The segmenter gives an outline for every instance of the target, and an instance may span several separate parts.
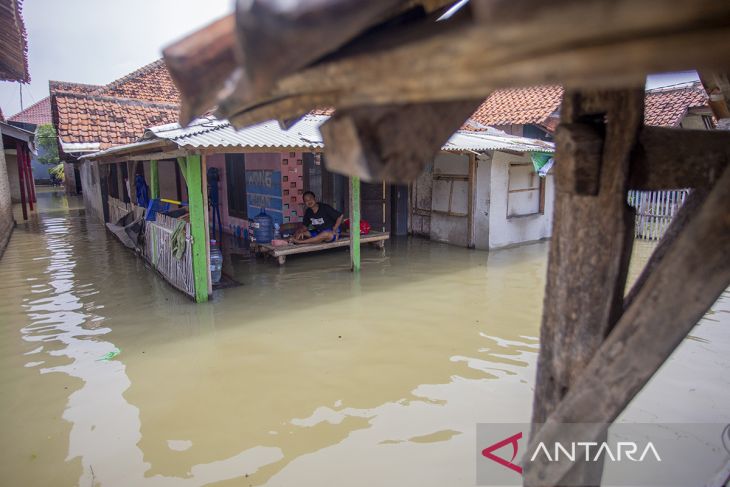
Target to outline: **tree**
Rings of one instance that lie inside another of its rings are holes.
[[[37,127],[35,135],[35,145],[37,149],[37,160],[45,164],[58,164],[60,160],[58,152],[57,136],[54,128],[52,124],[45,124]]]

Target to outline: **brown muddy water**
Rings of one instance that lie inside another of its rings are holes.
[[[475,424],[479,422],[529,422],[548,243],[488,253],[457,248],[417,239],[394,239],[383,256],[375,249],[363,249],[363,274],[352,276],[345,251],[289,259],[285,267],[241,256],[229,267],[244,286],[216,292],[212,303],[196,306],[157,278],[98,224],[86,220],[80,200],[52,192],[39,193],[40,214],[18,226],[0,263],[0,479],[3,486],[405,486],[474,486]],[[730,422],[730,296],[726,293],[625,413],[623,419],[669,422]],[[651,251],[651,244],[638,242],[632,269],[634,276]]]

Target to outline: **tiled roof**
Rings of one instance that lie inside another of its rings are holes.
[[[547,120],[559,107],[562,100],[563,88],[559,86],[539,86],[538,87],[507,89],[497,90],[490,95],[471,117],[473,121],[483,125],[496,126],[504,125],[541,124]]]
[[[104,85],[96,85],[50,80],[49,83],[49,90],[51,93],[58,92],[83,93],[92,93],[100,89],[104,88]]]
[[[699,83],[680,87],[656,89],[647,91],[645,103],[645,125],[657,126],[678,127],[686,115],[689,109],[708,106],[708,96],[704,89]]]
[[[34,104],[22,111],[8,118],[9,121],[17,122],[21,122],[38,125],[48,124],[51,123],[51,108],[50,97],[47,97]]]
[[[28,67],[27,46],[27,37],[23,18],[21,13],[22,5],[22,0],[0,0],[0,80],[29,83],[30,79]]]
[[[131,143],[139,138],[147,127],[170,123],[177,120],[179,106],[172,104],[166,104],[101,96],[67,93],[57,93],[54,97],[56,108],[56,126],[59,138],[64,143],[99,143],[102,149],[115,145]]]
[[[142,136],[146,128],[177,121],[179,109],[179,95],[162,60],[158,60],[104,86],[54,81],[50,82],[52,113],[62,147],[69,147],[80,144],[91,144],[98,143],[101,149],[135,141]]]
[[[172,81],[166,66],[163,60],[158,60],[108,84],[93,93],[99,95],[117,97],[165,103],[179,104],[180,100],[179,92]]]

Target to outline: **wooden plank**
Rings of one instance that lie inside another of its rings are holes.
[[[270,91],[246,103],[229,103],[221,113],[239,127],[265,120],[294,117],[316,106],[355,107],[359,106],[432,102],[485,97],[496,88],[560,83],[568,87],[617,87],[634,85],[650,73],[725,65],[730,57],[730,45],[725,41],[730,33],[730,7],[727,3],[708,0],[678,3],[671,0],[586,0],[579,2],[560,0],[559,4],[524,1],[508,2],[512,8],[503,7],[500,19],[485,14],[479,24],[466,13],[447,22],[420,22],[377,30],[361,37],[314,65],[281,78]],[[489,7],[490,2],[474,2],[475,10]],[[568,24],[568,18],[581,20]]]
[[[195,297],[197,303],[208,301],[208,291],[209,269],[206,254],[207,229],[205,223],[206,206],[203,200],[202,187],[202,167],[200,155],[189,155],[186,160],[188,199],[191,231],[193,240],[192,245],[193,270],[195,285]]]
[[[642,284],[635,297],[620,318],[615,328],[582,372],[579,379],[548,418],[548,422],[531,440],[531,449],[540,442],[551,444],[559,438],[558,425],[562,423],[612,423],[730,284],[730,215],[727,210],[730,205],[730,168],[726,171],[696,212],[687,220],[686,227],[670,243],[665,256]],[[562,462],[544,463],[544,458],[539,458],[525,473],[525,485],[558,485],[572,466]],[[593,435],[582,438],[584,442],[600,437],[604,432],[600,426],[586,431]]]
[[[26,198],[24,176],[24,165],[23,158],[24,150],[21,141],[16,141],[16,159],[19,181],[20,194],[21,198],[21,203],[23,219],[27,221],[28,216],[26,204]]]
[[[629,185],[632,189],[653,190],[703,187],[713,186],[730,162],[730,132],[665,128],[659,127],[644,127],[639,137],[639,146],[632,163]]]
[[[361,268],[360,247],[361,240],[360,229],[360,207],[361,203],[360,190],[360,178],[354,175],[350,180],[350,246],[351,268],[353,272],[359,272]]]
[[[599,92],[566,93],[561,110],[562,122],[568,124],[594,124],[596,133],[605,134],[601,152],[579,147],[582,139],[561,137],[557,144],[556,185],[553,236],[550,248],[538,361],[538,368],[533,407],[533,424],[544,422],[578,380],[580,375],[616,322],[623,309],[623,296],[633,240],[633,215],[626,202],[630,155],[635,147],[643,120],[644,87],[632,90]],[[579,168],[587,174],[598,174],[597,191],[593,196],[591,186],[576,186],[575,170]],[[603,465],[597,462],[577,471],[571,481],[583,486],[582,479],[594,477]],[[580,162],[576,164],[560,164],[565,158]],[[591,148],[595,141],[587,137],[587,142]],[[593,170],[585,167],[590,164],[599,166]]]
[[[155,199],[160,198],[159,185],[158,160],[150,160],[150,198]]]
[[[350,246],[351,242],[350,238],[344,237],[333,242],[309,245],[294,244],[285,246],[278,247],[268,244],[254,244],[256,251],[269,254],[275,257],[314,252],[336,248]],[[360,245],[370,243],[374,243],[387,240],[389,239],[389,233],[371,232],[370,234],[360,236]]]
[[[726,71],[722,71],[700,70],[700,78],[709,96],[709,104],[716,119],[719,129],[726,130],[730,130],[730,77]]]
[[[366,181],[383,181],[395,183],[406,183],[416,178],[427,164],[432,161],[452,134],[462,125],[482,102],[478,100],[371,107],[339,110],[320,128],[327,153],[327,170],[360,177]]]

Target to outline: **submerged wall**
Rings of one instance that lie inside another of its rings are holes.
[[[554,178],[552,174],[542,179],[545,194],[542,212],[519,216],[520,212],[529,213],[531,206],[539,206],[539,192],[528,191],[509,193],[510,184],[516,189],[536,186],[541,178],[532,170],[529,155],[518,156],[501,152],[494,152],[491,164],[489,207],[489,248],[494,249],[544,239],[551,236],[555,191]],[[526,169],[519,172],[513,170],[510,176],[510,165]]]
[[[7,245],[14,227],[14,222],[12,208],[12,204],[10,192],[10,185],[8,177],[5,153],[2,144],[2,139],[0,136],[0,257],[1,257]]]
[[[465,154],[456,154],[441,152],[435,159],[433,169],[433,177],[430,228],[430,239],[437,241],[465,247],[469,245],[469,217],[455,215],[467,215],[469,207],[469,181],[453,179],[441,179],[450,176],[457,176],[468,177],[470,158]]]
[[[99,163],[95,161],[84,161],[79,164],[79,170],[82,186],[84,189],[83,193],[82,191],[87,217],[95,220],[104,224],[104,214],[100,183],[100,172]]]

